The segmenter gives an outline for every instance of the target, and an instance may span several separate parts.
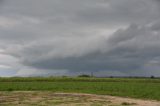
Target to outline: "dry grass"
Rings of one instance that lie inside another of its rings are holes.
[[[63,93],[45,92],[38,92],[29,91],[25,92],[0,92],[0,106],[160,106],[160,103],[155,101],[148,101],[132,99],[116,97],[109,96],[105,96],[86,94],[68,93]]]

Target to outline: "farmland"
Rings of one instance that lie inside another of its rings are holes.
[[[38,77],[32,77],[26,78],[14,77],[12,78],[0,78],[0,91],[26,91],[46,91],[66,93],[84,93],[93,94],[106,95],[117,96],[134,98],[158,100],[159,102],[160,98],[160,79],[140,78],[82,78],[56,77],[44,77],[46,78]]]

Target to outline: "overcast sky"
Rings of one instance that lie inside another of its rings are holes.
[[[92,72],[98,76],[152,76],[150,75],[160,76],[160,0],[0,0],[0,76],[28,76],[69,75],[88,74]]]

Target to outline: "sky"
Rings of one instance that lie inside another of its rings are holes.
[[[64,75],[73,76],[81,74],[88,74],[93,73],[97,76],[152,76],[150,75],[160,76],[160,0],[0,0],[0,76],[6,77],[15,76],[60,76]]]

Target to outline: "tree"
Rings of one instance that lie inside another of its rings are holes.
[[[153,79],[156,77],[152,75],[150,78]]]
[[[77,76],[79,77],[90,77],[90,75],[82,74],[82,75]]]

